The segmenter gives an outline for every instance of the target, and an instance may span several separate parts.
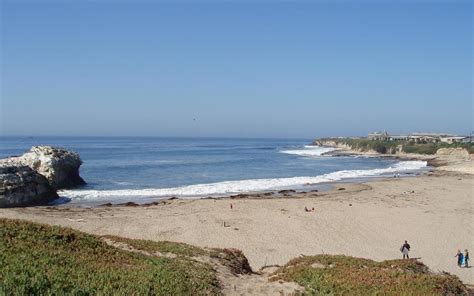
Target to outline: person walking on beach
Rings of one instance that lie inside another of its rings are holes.
[[[458,267],[462,267],[462,265],[464,257],[463,253],[459,250],[458,250],[457,254],[454,256],[457,257],[457,261]]]
[[[469,266],[469,261],[468,263],[469,259],[469,253],[467,249],[465,249],[464,260],[465,264],[464,265],[467,269]]]
[[[400,251],[401,251],[403,255],[403,259],[409,259],[409,256],[410,246],[406,240],[405,241],[405,242],[400,249]]]

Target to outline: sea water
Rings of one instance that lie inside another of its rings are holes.
[[[211,196],[224,196],[243,192],[270,191],[290,188],[303,190],[323,184],[339,181],[362,180],[375,177],[414,174],[426,169],[426,162],[418,161],[403,161],[375,157],[339,156],[335,157],[323,155],[335,148],[311,146],[311,139],[228,139],[206,138],[149,138],[127,137],[1,137],[0,142],[0,158],[15,155],[20,155],[34,145],[50,145],[73,150],[79,153],[83,161],[80,172],[88,185],[77,189],[60,191],[61,200],[79,204],[130,201],[141,202],[172,197],[185,198],[201,198]]]

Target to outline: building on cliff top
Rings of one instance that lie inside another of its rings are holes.
[[[373,132],[368,134],[368,138],[371,140],[374,140],[385,141],[389,139],[389,135],[387,131],[385,130],[386,131],[381,132],[383,131]]]
[[[391,135],[386,131],[375,132],[369,133],[367,137],[369,140],[388,141],[407,141],[415,143],[436,143],[441,142],[450,143],[472,143],[472,137],[464,136],[458,136],[449,134],[439,133],[412,133],[408,135]]]

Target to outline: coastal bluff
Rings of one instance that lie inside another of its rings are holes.
[[[10,157],[0,160],[0,207],[9,207],[45,204],[57,198],[56,190],[75,187],[86,184],[79,174],[79,169],[82,163],[79,154],[63,149],[47,146],[34,146],[27,152],[20,156]]]
[[[386,141],[372,140],[365,138],[327,138],[314,140],[312,145],[330,147],[336,149],[325,154],[335,156],[358,155],[392,157],[399,159],[427,161],[429,165],[435,167],[439,170],[455,172],[465,174],[474,174],[474,143],[414,143],[399,141]]]
[[[330,155],[335,153],[340,155],[351,154],[378,155],[392,155],[400,157],[407,156],[415,157],[420,156],[426,157],[447,158],[461,160],[470,160],[474,154],[473,144],[471,143],[421,143],[415,143],[403,141],[388,141],[372,140],[365,138],[327,138],[323,139],[316,139],[311,144],[317,146],[335,147],[338,151],[329,153]]]

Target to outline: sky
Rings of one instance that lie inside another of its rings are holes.
[[[379,129],[399,134],[418,131],[469,134],[473,129],[473,4],[469,1],[404,0],[318,1],[161,1],[63,0],[49,1],[1,0],[1,72],[0,135],[118,136],[308,138],[327,136],[357,136]]]

